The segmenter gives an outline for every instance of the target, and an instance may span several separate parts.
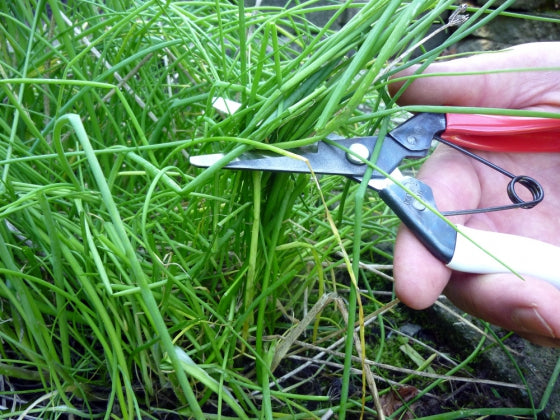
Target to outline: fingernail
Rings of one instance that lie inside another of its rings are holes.
[[[516,330],[521,332],[536,333],[547,336],[552,338],[556,338],[552,329],[538,311],[537,305],[533,307],[529,307],[519,308],[513,311],[512,316],[512,320],[516,326]]]

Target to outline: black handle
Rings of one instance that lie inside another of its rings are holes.
[[[457,238],[457,231],[439,216],[430,210],[397,184],[393,183],[379,191],[379,196],[395,213],[400,219],[416,236],[429,251],[437,258],[446,264],[450,262],[454,254]],[[406,188],[431,206],[435,207],[435,202],[431,188],[427,185],[412,177],[404,177],[401,181]]]

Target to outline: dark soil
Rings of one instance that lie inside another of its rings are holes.
[[[547,348],[534,345],[513,333],[504,340],[504,345],[508,347],[509,352],[504,351],[500,346],[488,342],[484,351],[471,366],[473,377],[520,384],[525,380],[531,395],[525,390],[497,388],[482,384],[464,384],[448,396],[434,400],[426,400],[422,407],[414,412],[416,416],[432,415],[472,407],[500,408],[531,407],[531,397],[535,406],[539,407],[543,393],[549,384],[553,370],[560,357],[560,349]],[[466,324],[457,323],[457,318],[435,306],[429,310],[418,312],[409,310],[411,319],[423,328],[417,334],[434,343],[434,347],[451,355],[466,357],[476,346],[482,337]],[[538,419],[555,419],[560,415],[560,385],[557,381],[548,403],[538,415]],[[495,327],[493,332],[500,338],[508,333]],[[447,306],[452,306],[449,302],[445,302]]]

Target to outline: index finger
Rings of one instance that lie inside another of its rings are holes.
[[[438,74],[438,76],[417,79],[406,89],[398,99],[399,104],[404,105],[414,104],[508,108],[521,109],[555,107],[560,106],[560,42],[545,42],[543,43],[523,44],[503,51],[436,63],[429,66],[422,74]],[[404,84],[402,80],[389,85],[390,94],[395,95]],[[400,73],[396,77],[411,75],[419,67],[415,66]],[[452,75],[459,72],[464,75]]]
[[[406,227],[402,226],[398,233],[394,251],[394,266],[395,288],[397,295],[402,302],[415,309],[422,309],[431,305],[443,291],[451,275],[452,271],[426,249]],[[431,187],[438,210],[443,211],[478,207],[481,191],[477,175],[471,161],[465,156],[447,147],[439,147],[426,162],[417,177]],[[453,222],[463,224],[466,216],[456,216]],[[460,188],[468,184],[470,188]]]

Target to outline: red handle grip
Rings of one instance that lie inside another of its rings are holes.
[[[447,123],[446,129],[440,137],[460,146],[480,150],[506,152],[560,152],[560,119],[548,118],[515,117],[509,116],[470,114],[446,114]]]

